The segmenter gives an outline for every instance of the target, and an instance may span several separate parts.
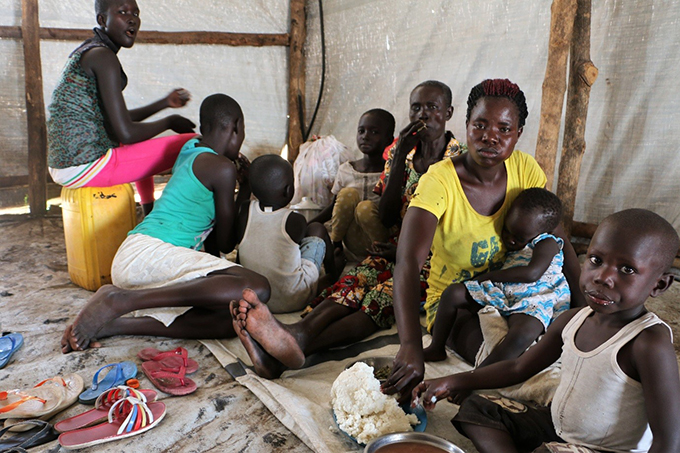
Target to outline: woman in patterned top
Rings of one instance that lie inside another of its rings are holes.
[[[379,182],[374,191],[380,195],[379,211],[382,222],[387,227],[394,227],[390,242],[373,244],[370,255],[333,285],[322,292],[306,311],[306,316],[298,323],[284,326],[278,322],[252,292],[244,292],[244,299],[233,307],[235,328],[250,355],[258,374],[270,378],[279,376],[284,370],[281,362],[291,363],[290,355],[301,357],[333,347],[350,344],[365,338],[381,328],[389,328],[394,322],[392,303],[392,277],[399,226],[420,178],[432,163],[461,154],[461,147],[451,132],[446,131],[446,123],[453,115],[452,96],[449,86],[437,81],[426,81],[415,87],[410,96],[409,124],[400,132],[399,136],[387,150],[386,163]],[[428,268],[424,266],[420,276],[420,293],[424,301]],[[282,349],[281,344],[293,345]]]
[[[145,213],[149,212],[153,205],[153,175],[171,169],[183,144],[193,137],[194,123],[179,115],[172,115],[153,122],[141,122],[146,118],[166,108],[182,108],[190,99],[190,93],[182,88],[174,90],[164,98],[144,107],[128,111],[122,93],[128,82],[117,56],[121,47],[129,48],[133,46],[140,26],[139,8],[134,0],[96,0],[95,7],[98,28],[94,28],[94,36],[84,42],[70,55],[53,95],[48,123],[48,164],[50,173],[55,182],[69,188],[110,186],[135,181]],[[167,130],[172,130],[180,134],[148,140]]]

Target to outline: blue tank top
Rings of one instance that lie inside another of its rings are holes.
[[[215,220],[215,208],[213,192],[208,189],[198,180],[193,171],[193,164],[196,157],[203,153],[218,154],[208,147],[197,147],[198,139],[191,139],[183,147],[172,169],[172,175],[162,195],[155,203],[152,212],[136,227],[128,234],[141,233],[174,245],[197,250],[201,248],[205,239],[212,230]]]

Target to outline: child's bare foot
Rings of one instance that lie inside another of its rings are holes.
[[[423,349],[423,355],[424,361],[429,362],[433,362],[442,361],[447,358],[447,354],[445,348],[435,348],[431,346]]]
[[[279,377],[285,370],[284,366],[270,355],[263,350],[257,342],[253,340],[249,333],[244,329],[240,327],[240,322],[233,318],[232,324],[237,335],[247,352],[253,364],[255,371],[258,375],[267,379],[274,379]]]
[[[68,341],[72,350],[83,350],[89,347],[99,330],[107,323],[128,311],[124,306],[123,302],[120,298],[120,294],[121,290],[112,285],[105,285],[98,290],[87,303],[78,315],[70,328],[71,332]],[[62,338],[62,351],[64,347],[64,343]]]
[[[303,366],[305,359],[304,353],[293,336],[271,313],[266,305],[260,301],[257,295],[253,290],[246,288],[243,292],[243,299],[239,302],[239,307],[244,307],[246,302],[250,307],[247,311],[245,321],[245,329],[255,341],[259,343],[265,351],[288,368],[297,369]]]

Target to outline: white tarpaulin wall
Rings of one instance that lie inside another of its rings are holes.
[[[158,117],[176,113],[189,117],[197,124],[200,101],[211,93],[221,92],[230,94],[242,105],[246,120],[246,139],[243,149],[248,156],[280,151],[286,140],[287,126],[287,48],[282,46],[258,47],[234,47],[223,45],[156,45],[138,43],[130,49],[121,49],[118,55],[130,81],[123,94],[130,109],[149,104],[177,87],[184,87],[192,93],[192,101],[183,109],[171,109],[161,112]],[[215,0],[139,0],[142,31],[203,31],[266,33],[287,33],[289,28],[289,0],[249,0],[245,3]],[[0,176],[27,175],[27,139],[25,109],[23,48],[21,40],[1,39],[0,45],[0,138],[2,142]],[[40,27],[87,29],[95,27],[94,0],[39,0]],[[75,41],[55,41],[41,40],[41,49],[45,104],[49,106],[52,92],[68,56],[80,43]],[[21,26],[21,0],[0,0],[0,25]]]
[[[449,127],[459,139],[464,140],[464,119],[468,89],[486,77],[507,77],[520,85],[527,95],[530,115],[518,148],[533,154],[538,130],[541,90],[547,57],[551,0],[372,0],[323,0],[327,49],[327,75],[321,108],[311,133],[333,135],[354,150],[356,124],[361,113],[373,107],[384,107],[395,115],[399,129],[406,124],[409,91],[420,81],[437,78],[451,85],[456,110]],[[628,207],[647,207],[661,213],[680,230],[680,203],[676,203],[680,182],[680,85],[677,80],[680,69],[680,0],[597,0],[593,1],[591,58],[601,73],[592,89],[586,134],[587,145],[578,191],[575,220],[596,223],[609,213]],[[188,46],[139,44],[118,54],[131,81],[124,94],[130,107],[145,105],[180,85],[193,92],[194,101],[180,112],[197,122],[200,99],[216,91],[233,95],[244,107],[247,135],[243,150],[249,155],[280,150],[286,139],[287,48],[279,47]],[[288,0],[253,0],[238,2],[227,0],[138,0],[142,13],[142,30],[177,31],[205,30],[239,32],[280,33],[288,31],[289,7]],[[0,136],[2,140],[0,176],[15,176],[27,174],[26,129],[22,46],[19,40],[4,39],[0,41]],[[40,14],[42,27],[86,28],[95,26],[92,0],[40,0]],[[307,79],[307,125],[317,97],[321,69],[318,0],[308,0]],[[41,41],[46,105],[68,53],[77,46],[76,42]],[[21,25],[21,0],[0,0],[0,25]]]
[[[355,150],[355,127],[362,112],[375,107],[382,107],[392,112],[397,120],[397,132],[407,124],[409,93],[414,86],[427,79],[437,79],[449,84],[453,92],[455,111],[449,127],[460,140],[465,140],[466,101],[470,88],[485,78],[508,78],[520,85],[528,98],[529,118],[517,148],[534,154],[539,123],[542,84],[547,60],[551,0],[399,0],[323,0],[327,49],[327,75],[322,104],[312,133],[331,134]],[[578,188],[575,220],[596,223],[612,212],[630,207],[643,207],[657,211],[680,229],[680,101],[680,0],[594,0],[593,4],[591,58],[599,70],[599,78],[592,88],[586,132],[587,147]],[[307,99],[308,113],[317,94],[321,70],[317,1],[308,1]]]

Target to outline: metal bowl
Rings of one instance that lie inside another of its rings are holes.
[[[445,452],[452,453],[463,453],[465,452],[449,441],[444,439],[427,433],[408,432],[406,433],[394,433],[385,435],[371,441],[365,448],[363,453],[375,453],[379,448],[391,445],[408,442],[440,448]]]
[[[393,364],[394,357],[388,356],[378,356],[376,357],[370,357],[353,362],[346,366],[345,369],[348,369],[358,362],[362,362],[374,368],[374,372],[386,366],[391,369]],[[379,379],[382,384],[386,379]]]

